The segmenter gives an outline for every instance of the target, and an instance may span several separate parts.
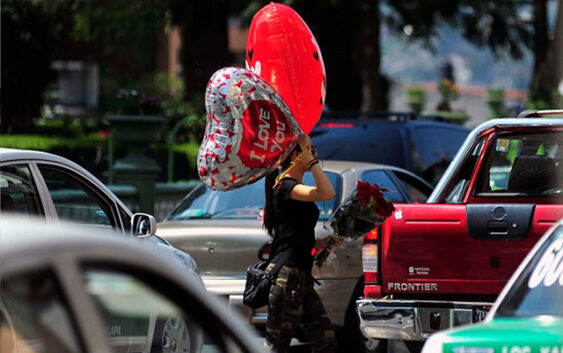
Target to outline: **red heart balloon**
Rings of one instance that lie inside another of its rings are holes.
[[[256,73],[276,89],[289,106],[303,131],[308,134],[313,128],[320,117],[325,103],[326,91],[326,76],[322,54],[314,37],[307,25],[297,13],[288,6],[278,3],[270,3],[256,13],[251,24],[247,41],[246,64],[247,68]]]
[[[229,67],[217,71],[210,80],[207,87],[205,99],[207,115],[206,131],[198,155],[198,171],[200,178],[204,183],[217,190],[229,190],[249,184],[268,174],[284,160],[296,144],[298,136],[303,133],[288,106],[274,89],[257,75],[245,69]]]

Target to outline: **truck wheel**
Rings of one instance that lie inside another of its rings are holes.
[[[363,295],[364,281],[362,277],[358,282],[346,311],[345,318],[345,326],[339,341],[339,351],[343,352],[347,352],[382,353],[387,353],[387,340],[383,339],[369,339],[364,337],[360,330],[359,318],[356,312],[355,301]]]

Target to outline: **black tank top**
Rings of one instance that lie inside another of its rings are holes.
[[[313,259],[311,252],[315,244],[315,228],[319,215],[319,210],[314,202],[307,202],[290,199],[290,195],[294,187],[299,184],[297,180],[285,176],[274,189],[273,206],[275,211],[274,226],[274,239],[272,249],[272,262],[286,254],[289,258],[285,265],[298,268],[308,273],[312,270]]]

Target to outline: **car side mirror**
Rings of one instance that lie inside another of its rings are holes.
[[[156,234],[157,226],[156,219],[151,215],[144,213],[135,213],[131,219],[131,229],[132,235],[138,237],[151,236]]]

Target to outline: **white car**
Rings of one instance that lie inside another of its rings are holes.
[[[156,223],[152,216],[139,213],[134,221],[139,228],[131,230],[133,214],[103,183],[81,166],[65,158],[49,153],[37,151],[0,148],[0,214],[13,214],[44,218],[49,224],[64,221],[72,222],[99,229],[111,229],[128,237],[135,235],[144,242],[152,243],[165,256],[174,257],[191,270],[199,272],[197,265],[191,256],[173,247],[165,240],[155,235]]]
[[[134,242],[99,229],[86,229],[82,226],[61,224],[56,225],[28,218],[12,218],[4,216],[0,219],[0,266],[1,270],[0,313],[0,349],[1,353],[154,352],[189,352],[194,345],[206,352],[261,352],[255,335],[241,324],[220,300],[206,292],[196,273],[187,271],[172,258],[159,256],[148,243]],[[168,338],[163,345],[155,327],[166,321],[172,322],[167,332]],[[204,339],[203,345],[191,341],[190,331],[199,331]]]
[[[115,230],[114,235],[144,243],[156,254],[173,259],[184,267],[187,273],[195,272],[200,282],[199,271],[196,263],[190,255],[173,247],[165,240],[156,236],[156,222],[152,216],[140,213],[134,215],[105,185],[86,170],[70,160],[46,152],[0,148],[0,214],[3,218],[7,215],[15,214],[21,217],[40,217],[50,224],[57,224],[62,221],[68,221],[83,225],[84,230]],[[164,346],[170,335],[174,333],[176,323],[166,320],[155,327],[155,333]],[[126,332],[108,330],[108,334],[114,336],[128,336]],[[197,341],[197,336],[191,339]],[[178,347],[184,350],[188,347]],[[195,335],[197,331],[191,331]]]

